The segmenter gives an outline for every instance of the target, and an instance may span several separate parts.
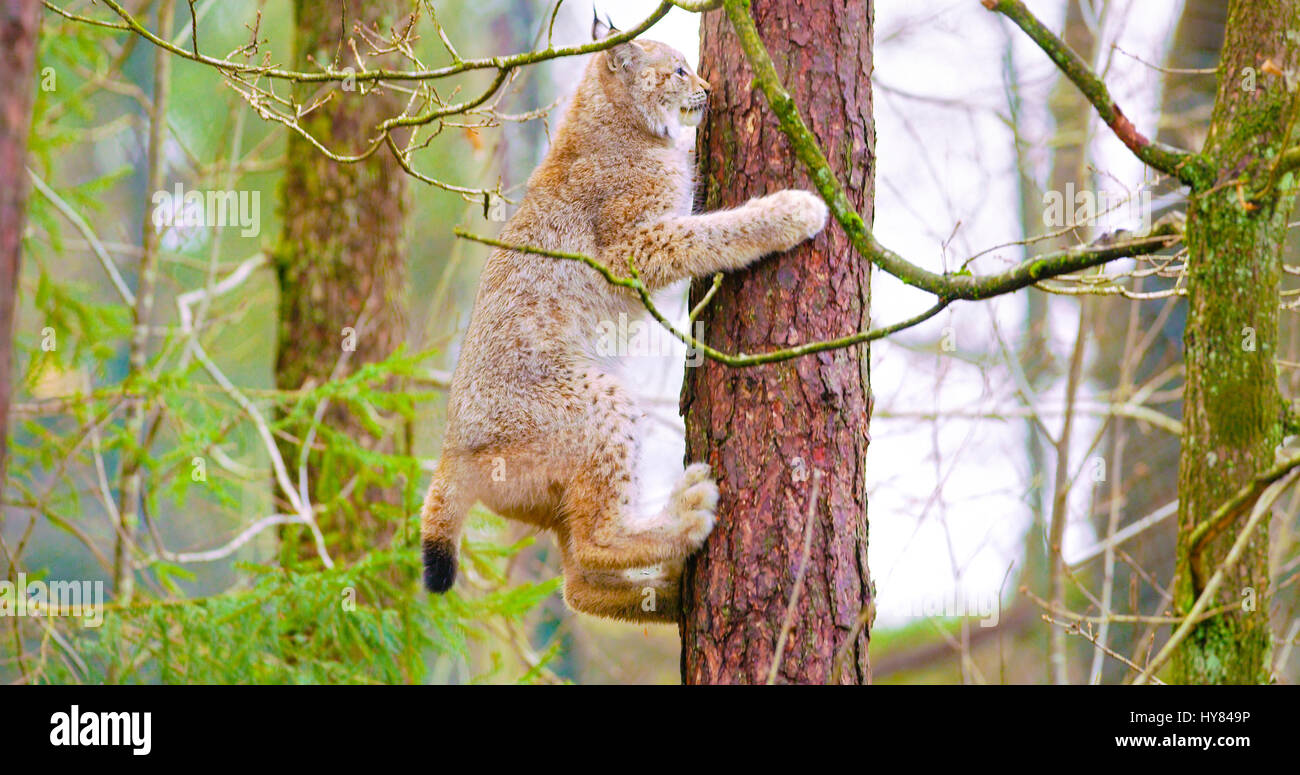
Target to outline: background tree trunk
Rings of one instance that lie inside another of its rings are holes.
[[[5,74],[0,80],[0,180],[5,181],[0,187],[0,483],[4,482],[8,413],[10,401],[13,329],[28,186],[25,161],[35,87],[34,68],[41,6],[38,0],[0,0],[0,70]]]
[[[685,683],[761,683],[767,680],[800,564],[814,471],[821,471],[820,492],[813,514],[811,553],[776,681],[820,684],[832,680],[836,655],[844,647],[839,682],[868,683],[868,627],[872,598],[868,570],[864,471],[870,409],[868,348],[862,346],[749,369],[733,369],[709,361],[687,372],[683,397],[688,461],[708,461],[720,483],[719,523],[702,552],[688,565],[683,584],[682,677]],[[869,0],[754,0],[751,13],[783,79],[868,226],[872,218],[874,150],[871,92],[873,5]],[[726,351],[753,353],[861,330],[868,326],[869,268],[833,222],[814,241],[728,277],[702,319],[709,343]],[[703,16],[700,74],[714,85],[710,115],[698,144],[705,210],[727,207],[788,187],[811,188],[761,94],[750,86],[752,74],[724,13]],[[707,281],[693,287],[693,304],[701,297]]]
[[[1243,208],[1237,186],[1218,186],[1191,199],[1186,227],[1188,318],[1184,341],[1186,371],[1180,475],[1179,530],[1175,603],[1180,614],[1187,612],[1234,542],[1245,517],[1239,518],[1208,545],[1198,562],[1193,555],[1192,530],[1272,462],[1281,434],[1281,403],[1275,366],[1282,250],[1294,191],[1294,175],[1287,175],[1252,209]],[[1219,75],[1218,95],[1205,148],[1220,183],[1246,174],[1256,187],[1268,178],[1273,159],[1287,144],[1294,100],[1282,78],[1260,75],[1255,90],[1243,89],[1246,67],[1259,69],[1266,57],[1284,70],[1300,66],[1299,47],[1285,31],[1297,28],[1300,5],[1292,0],[1235,0],[1230,5]],[[1196,626],[1174,654],[1174,679],[1185,683],[1256,683],[1268,680],[1270,647],[1268,588],[1268,518],[1250,538],[1245,554],[1228,575],[1211,606],[1240,605],[1250,589],[1254,594],[1254,610],[1238,610],[1211,618]]]
[[[1128,401],[1134,389],[1182,360],[1182,341],[1187,309],[1184,300],[1136,301],[1112,297],[1096,297],[1095,335],[1091,340],[1098,349],[1090,371],[1099,384],[1120,386],[1114,400]],[[1185,71],[1215,68],[1220,58],[1229,0],[1185,0],[1167,56],[1156,141],[1191,150],[1203,146],[1215,98],[1214,74]],[[1120,416],[1111,417],[1106,459],[1107,481],[1098,488],[1099,499],[1110,503],[1094,511],[1093,524],[1099,536],[1106,536],[1111,508],[1135,521],[1178,499],[1179,438]],[[1175,571],[1176,520],[1166,520],[1123,547],[1151,579],[1171,579]],[[1151,614],[1165,610],[1164,591],[1149,584],[1125,562],[1114,563],[1114,594],[1117,601],[1121,590],[1136,588],[1137,608],[1129,613]],[[1146,655],[1156,625],[1109,627],[1108,646],[1121,654]],[[1166,180],[1153,186],[1153,221],[1186,206],[1187,192],[1178,182]],[[1135,314],[1138,339],[1157,325],[1161,329],[1143,353],[1133,354],[1127,330]],[[1120,683],[1133,671],[1118,660],[1104,659],[1101,683]],[[1141,291],[1154,292],[1173,288],[1174,279],[1152,276],[1141,279]],[[1171,401],[1165,410],[1173,417],[1182,415],[1181,401]],[[1182,249],[1180,245],[1163,253],[1170,256]]]
[[[1057,606],[1064,606],[1067,593],[1062,540],[1068,513],[1071,432],[1074,415],[1066,413],[1059,441],[1041,438],[1036,427],[1030,429],[1042,463],[1030,469],[1040,481],[1030,490],[1037,510],[1035,524],[1031,527],[1027,549],[1027,570],[1042,575],[1047,599]],[[1071,81],[1061,75],[1048,98],[1055,128],[1051,169],[1046,189],[1064,193],[1072,183],[1080,191],[1094,189],[1086,161],[1089,155],[1090,109],[1085,97]],[[1041,357],[1026,368],[1026,377],[1039,395],[1050,385],[1051,371],[1069,370],[1071,358],[1055,370],[1050,349],[1050,296],[1035,287],[1026,288],[1032,335],[1028,340]],[[1080,0],[1069,1],[1062,36],[1067,45],[1091,64],[1096,61],[1098,41],[1087,25]],[[1071,640],[1063,628],[1052,626],[1048,632],[1048,675],[1054,684],[1070,683]],[[1075,234],[1042,241],[1028,250],[1046,252],[1068,248],[1079,236]],[[1090,319],[1094,300],[1084,298],[1076,302],[1083,320]],[[1073,348],[1083,348],[1088,329],[1081,320]],[[1036,202],[1036,229],[1043,229],[1042,213],[1043,201],[1041,194]],[[1046,484],[1049,469],[1053,472],[1047,508],[1041,490]],[[1083,224],[1079,229],[1085,234],[1090,226]],[[1030,577],[1031,583],[1040,584],[1040,578]],[[1053,456],[1043,454],[1054,445]],[[1047,557],[1039,557],[1046,547]]]
[[[405,332],[405,256],[406,176],[386,147],[362,163],[344,164],[329,159],[298,134],[290,133],[282,204],[284,224],[277,260],[281,295],[276,387],[290,391],[344,377],[365,364],[386,358],[403,340]],[[379,30],[385,38],[409,10],[408,4],[391,0],[363,4],[334,0],[319,2],[295,1],[295,69],[312,70],[333,61],[336,68],[352,67],[360,71],[347,40],[358,22]],[[377,531],[392,531],[374,513],[377,504],[400,504],[400,490],[362,487],[348,499],[338,498],[339,492],[362,465],[346,470],[322,470],[315,455],[309,461],[309,484],[312,503],[326,505],[320,525],[331,548],[352,556],[375,541]],[[371,143],[376,123],[401,111],[395,95],[362,94],[363,84],[357,81],[353,92],[336,83],[319,88],[336,90],[333,99],[303,118],[304,129],[336,153],[357,154]],[[336,401],[322,420],[334,431],[349,435],[371,450],[390,451],[405,438],[401,432],[378,437]],[[309,426],[306,422],[288,429],[298,442],[280,442],[287,468],[296,476],[301,445]],[[398,65],[381,57],[365,56],[367,68]],[[345,327],[355,329],[354,351],[345,354]],[[305,86],[296,95],[306,105],[319,89]],[[359,37],[355,47],[364,54],[370,47]],[[304,542],[303,553],[313,552]]]

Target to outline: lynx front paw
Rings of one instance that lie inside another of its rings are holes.
[[[773,249],[777,251],[787,250],[819,233],[825,226],[828,215],[828,207],[818,195],[806,191],[794,190],[784,190],[755,201],[766,210],[767,217],[771,219],[778,228],[777,243]]]
[[[668,510],[681,526],[686,537],[696,549],[701,546],[715,525],[715,511],[718,499],[718,489],[712,478],[709,466],[703,463],[696,463],[687,467],[682,478],[674,488],[670,497]]]

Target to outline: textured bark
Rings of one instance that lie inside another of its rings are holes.
[[[11,393],[11,371],[13,328],[19,277],[21,248],[28,188],[25,161],[35,87],[34,70],[40,11],[39,0],[0,0],[0,71],[5,75],[0,80],[0,181],[5,181],[0,186],[0,483],[4,482],[7,436],[7,422]]]
[[[1192,530],[1260,472],[1270,467],[1281,435],[1281,405],[1275,364],[1282,247],[1294,192],[1294,175],[1286,175],[1254,209],[1244,208],[1236,185],[1195,195],[1188,210],[1188,321],[1184,337],[1186,372],[1180,476],[1179,533],[1175,603],[1180,612],[1188,611],[1208,579],[1227,554],[1244,519],[1232,523],[1196,558],[1191,541]],[[1293,0],[1235,0],[1230,6],[1220,70],[1218,93],[1205,150],[1221,182],[1246,174],[1254,187],[1263,187],[1275,157],[1286,145],[1292,98],[1281,79],[1262,76],[1253,92],[1242,89],[1244,68],[1259,68],[1265,56],[1284,69],[1300,66],[1299,48],[1287,33],[1300,22],[1300,5]],[[1268,680],[1270,646],[1268,590],[1268,520],[1251,537],[1244,557],[1230,572],[1211,606],[1239,605],[1253,589],[1255,610],[1235,610],[1200,623],[1174,654],[1173,678],[1185,683],[1256,683]],[[1244,346],[1253,331],[1254,349]]]
[[[688,566],[683,586],[682,677],[685,683],[761,683],[767,679],[801,559],[814,470],[822,471],[820,495],[814,509],[811,554],[776,681],[823,684],[832,678],[834,658],[852,631],[839,681],[868,683],[867,626],[854,627],[872,600],[867,564],[867,532],[864,469],[870,408],[867,347],[857,347],[741,370],[709,362],[688,371],[683,396],[688,460],[710,462],[720,484],[719,522],[703,550]],[[751,11],[782,79],[845,185],[848,196],[870,225],[873,199],[874,143],[870,86],[873,14],[870,0],[754,0]],[[865,329],[868,324],[869,268],[833,222],[816,240],[728,277],[702,318],[709,342],[724,351],[754,353]],[[724,13],[709,13],[702,22],[700,74],[714,85],[709,118],[698,143],[705,210],[731,206],[786,187],[810,187],[762,95],[750,87],[752,75]],[[697,303],[708,283],[696,282],[691,298]]]
[[[276,262],[280,280],[279,350],[276,365],[276,387],[292,390],[329,381],[344,354],[344,328],[356,330],[355,350],[336,377],[346,376],[365,364],[386,358],[404,338],[406,176],[386,147],[362,163],[344,164],[331,160],[298,135],[290,133],[282,204],[284,225]],[[409,10],[408,4],[394,0],[362,4],[333,0],[319,2],[295,1],[295,69],[310,70],[336,59],[335,66],[360,69],[342,32],[349,37],[358,22],[387,33]],[[356,91],[346,91],[336,84],[321,88],[335,90],[334,98],[302,120],[305,129],[335,153],[356,154],[368,146],[378,122],[400,111],[397,94],[362,93],[359,82]],[[380,526],[367,506],[378,501],[398,504],[401,492],[373,489],[352,496],[358,508],[349,520],[350,504],[333,503],[321,521],[331,545],[346,555],[357,553],[373,541]],[[318,454],[309,460],[309,485],[313,503],[329,503],[353,471],[323,470]],[[370,449],[392,451],[394,441],[376,439],[354,416],[335,403],[323,420]],[[298,471],[299,443],[280,444],[289,471]],[[316,88],[299,89],[299,101],[309,104]],[[366,57],[367,67],[385,66],[382,57]],[[305,425],[289,430],[300,440],[308,433]],[[356,49],[365,52],[369,47],[359,38]]]

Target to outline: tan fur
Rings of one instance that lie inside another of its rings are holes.
[[[706,464],[689,465],[661,514],[649,521],[637,519],[638,482],[633,466],[640,443],[642,415],[615,374],[605,371],[594,353],[601,322],[645,312],[634,294],[610,285],[591,268],[579,263],[495,249],[483,272],[472,318],[452,382],[445,445],[421,515],[426,557],[450,563],[430,588],[440,591],[450,585],[465,512],[477,501],[508,517],[553,530],[562,549],[565,599],[572,609],[621,620],[675,622],[681,561],[700,547],[713,527],[718,492]],[[589,254],[622,275],[630,254],[646,284],[657,289],[680,279],[743,267],[767,254],[788,249],[822,230],[828,212],[820,197],[787,189],[729,210],[691,216],[692,189],[688,155],[677,141],[684,125],[697,124],[709,89],[677,51],[661,43],[633,41],[593,56],[547,156],[529,180],[528,194],[500,237],[508,243]]]

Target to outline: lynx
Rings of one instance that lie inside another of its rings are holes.
[[[594,350],[601,322],[644,311],[635,293],[613,285],[582,263],[496,248],[488,258],[451,386],[444,446],[423,506],[421,529],[426,588],[443,593],[454,584],[462,522],[476,501],[507,517],[553,531],[562,554],[565,601],[572,610],[627,621],[676,622],[679,609],[679,580],[684,559],[700,548],[714,526],[718,490],[707,463],[688,465],[659,515],[640,514],[636,461],[644,417],[615,370],[607,368]],[[680,136],[703,119],[710,85],[691,70],[681,53],[663,43],[632,40],[593,55],[547,154],[530,178],[526,195],[499,238],[508,244],[587,254],[625,277],[629,258],[650,290],[687,278],[742,268],[768,254],[787,250],[820,232],[828,213],[823,200],[806,191],[784,190],[726,210],[692,216],[692,169]],[[597,21],[592,34],[598,40],[617,31]]]

